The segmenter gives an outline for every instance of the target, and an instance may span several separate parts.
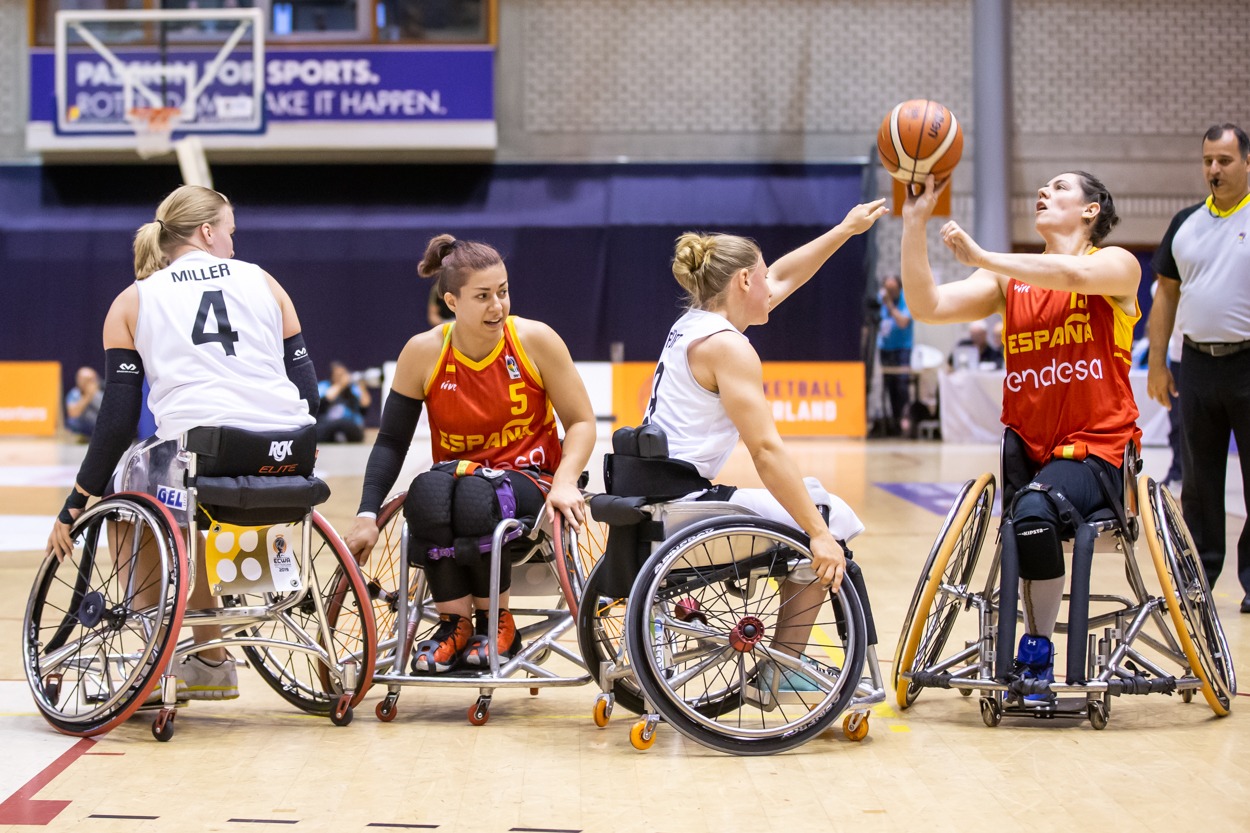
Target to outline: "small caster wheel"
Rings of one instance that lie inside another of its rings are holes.
[[[1001,705],[997,700],[987,697],[983,697],[980,701],[980,707],[982,719],[986,726],[992,728],[998,726],[1001,721],[1002,715],[1002,709]]]
[[[651,722],[644,719],[637,722],[631,727],[630,734],[630,741],[632,746],[636,749],[645,751],[651,747],[654,743],[656,738],[655,727]]]
[[[475,726],[480,726],[487,723],[490,715],[489,710],[489,701],[480,700],[473,706],[471,706],[467,712],[467,718],[470,723]]]
[[[351,695],[345,694],[339,697],[330,715],[330,719],[335,726],[347,726],[352,722],[354,715],[351,703]]]
[[[1109,714],[1106,705],[1099,701],[1095,701],[1088,704],[1088,717],[1092,727],[1096,730],[1100,730],[1105,729],[1109,721]]]
[[[593,719],[596,726],[600,728],[606,727],[610,721],[613,708],[613,704],[609,695],[601,695],[596,698],[593,710]]]
[[[857,742],[863,740],[869,733],[869,722],[867,714],[858,712],[847,716],[843,722],[843,730],[844,734],[849,740]]]
[[[175,731],[174,720],[176,716],[176,710],[162,708],[154,720],[152,726],[152,733],[155,739],[161,742],[168,742],[174,735]]]
[[[1186,689],[1181,692],[1181,698],[1184,703],[1191,703],[1193,699],[1193,689]]]
[[[962,689],[958,689],[959,693],[964,697],[970,697],[972,693],[972,689],[960,688]]]
[[[536,687],[532,687],[528,690],[531,696],[538,696],[540,689]]]
[[[378,719],[383,722],[390,722],[394,720],[397,714],[397,698],[388,694],[376,707],[375,712]]]

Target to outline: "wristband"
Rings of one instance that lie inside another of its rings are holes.
[[[357,513],[357,518],[366,518],[376,521],[377,517],[377,513],[368,511],[362,511]]]
[[[58,521],[67,525],[72,525],[74,518],[70,513],[70,509],[84,509],[90,497],[81,492],[76,488],[72,488],[71,491],[57,517]]]

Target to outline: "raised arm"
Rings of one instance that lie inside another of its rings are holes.
[[[959,323],[980,319],[1004,310],[1003,277],[984,269],[979,269],[963,280],[938,286],[934,278],[928,255],[926,227],[942,191],[948,183],[935,187],[931,176],[920,194],[910,193],[904,206],[901,263],[901,279],[909,310],[915,320],[930,323]]]
[[[791,294],[809,280],[832,255],[853,236],[868,230],[882,216],[889,211],[883,198],[868,203],[857,205],[851,209],[840,223],[819,237],[785,255],[769,266],[768,279],[770,294],[770,308],[774,309]]]
[[[554,473],[552,487],[547,500],[548,519],[554,521],[556,512],[560,512],[574,528],[579,528],[585,519],[585,504],[578,483],[593,450],[597,431],[594,412],[587,392],[566,345],[557,333],[546,324],[528,319],[517,319],[517,329],[542,376],[544,387],[564,429],[560,464]]]
[[[839,587],[845,570],[845,559],[841,549],[812,500],[796,465],[785,449],[764,396],[762,367],[759,357],[745,340],[718,332],[693,348],[701,354],[698,360],[703,366],[714,368],[716,385],[726,412],[737,428],[750,454],[756,471],[764,485],[808,536],[813,557],[813,569],[823,584]]]

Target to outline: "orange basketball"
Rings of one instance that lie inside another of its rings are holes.
[[[883,166],[892,177],[906,184],[922,184],[931,172],[939,183],[948,178],[960,160],[963,143],[962,130],[955,117],[944,105],[932,100],[910,100],[895,106],[882,122],[877,139],[878,153]]]

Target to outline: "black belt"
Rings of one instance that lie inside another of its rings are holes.
[[[1220,343],[1208,342],[1204,343],[1196,342],[1185,336],[1183,340],[1185,345],[1213,357],[1221,357],[1235,354],[1250,349],[1250,340],[1230,343]]]

